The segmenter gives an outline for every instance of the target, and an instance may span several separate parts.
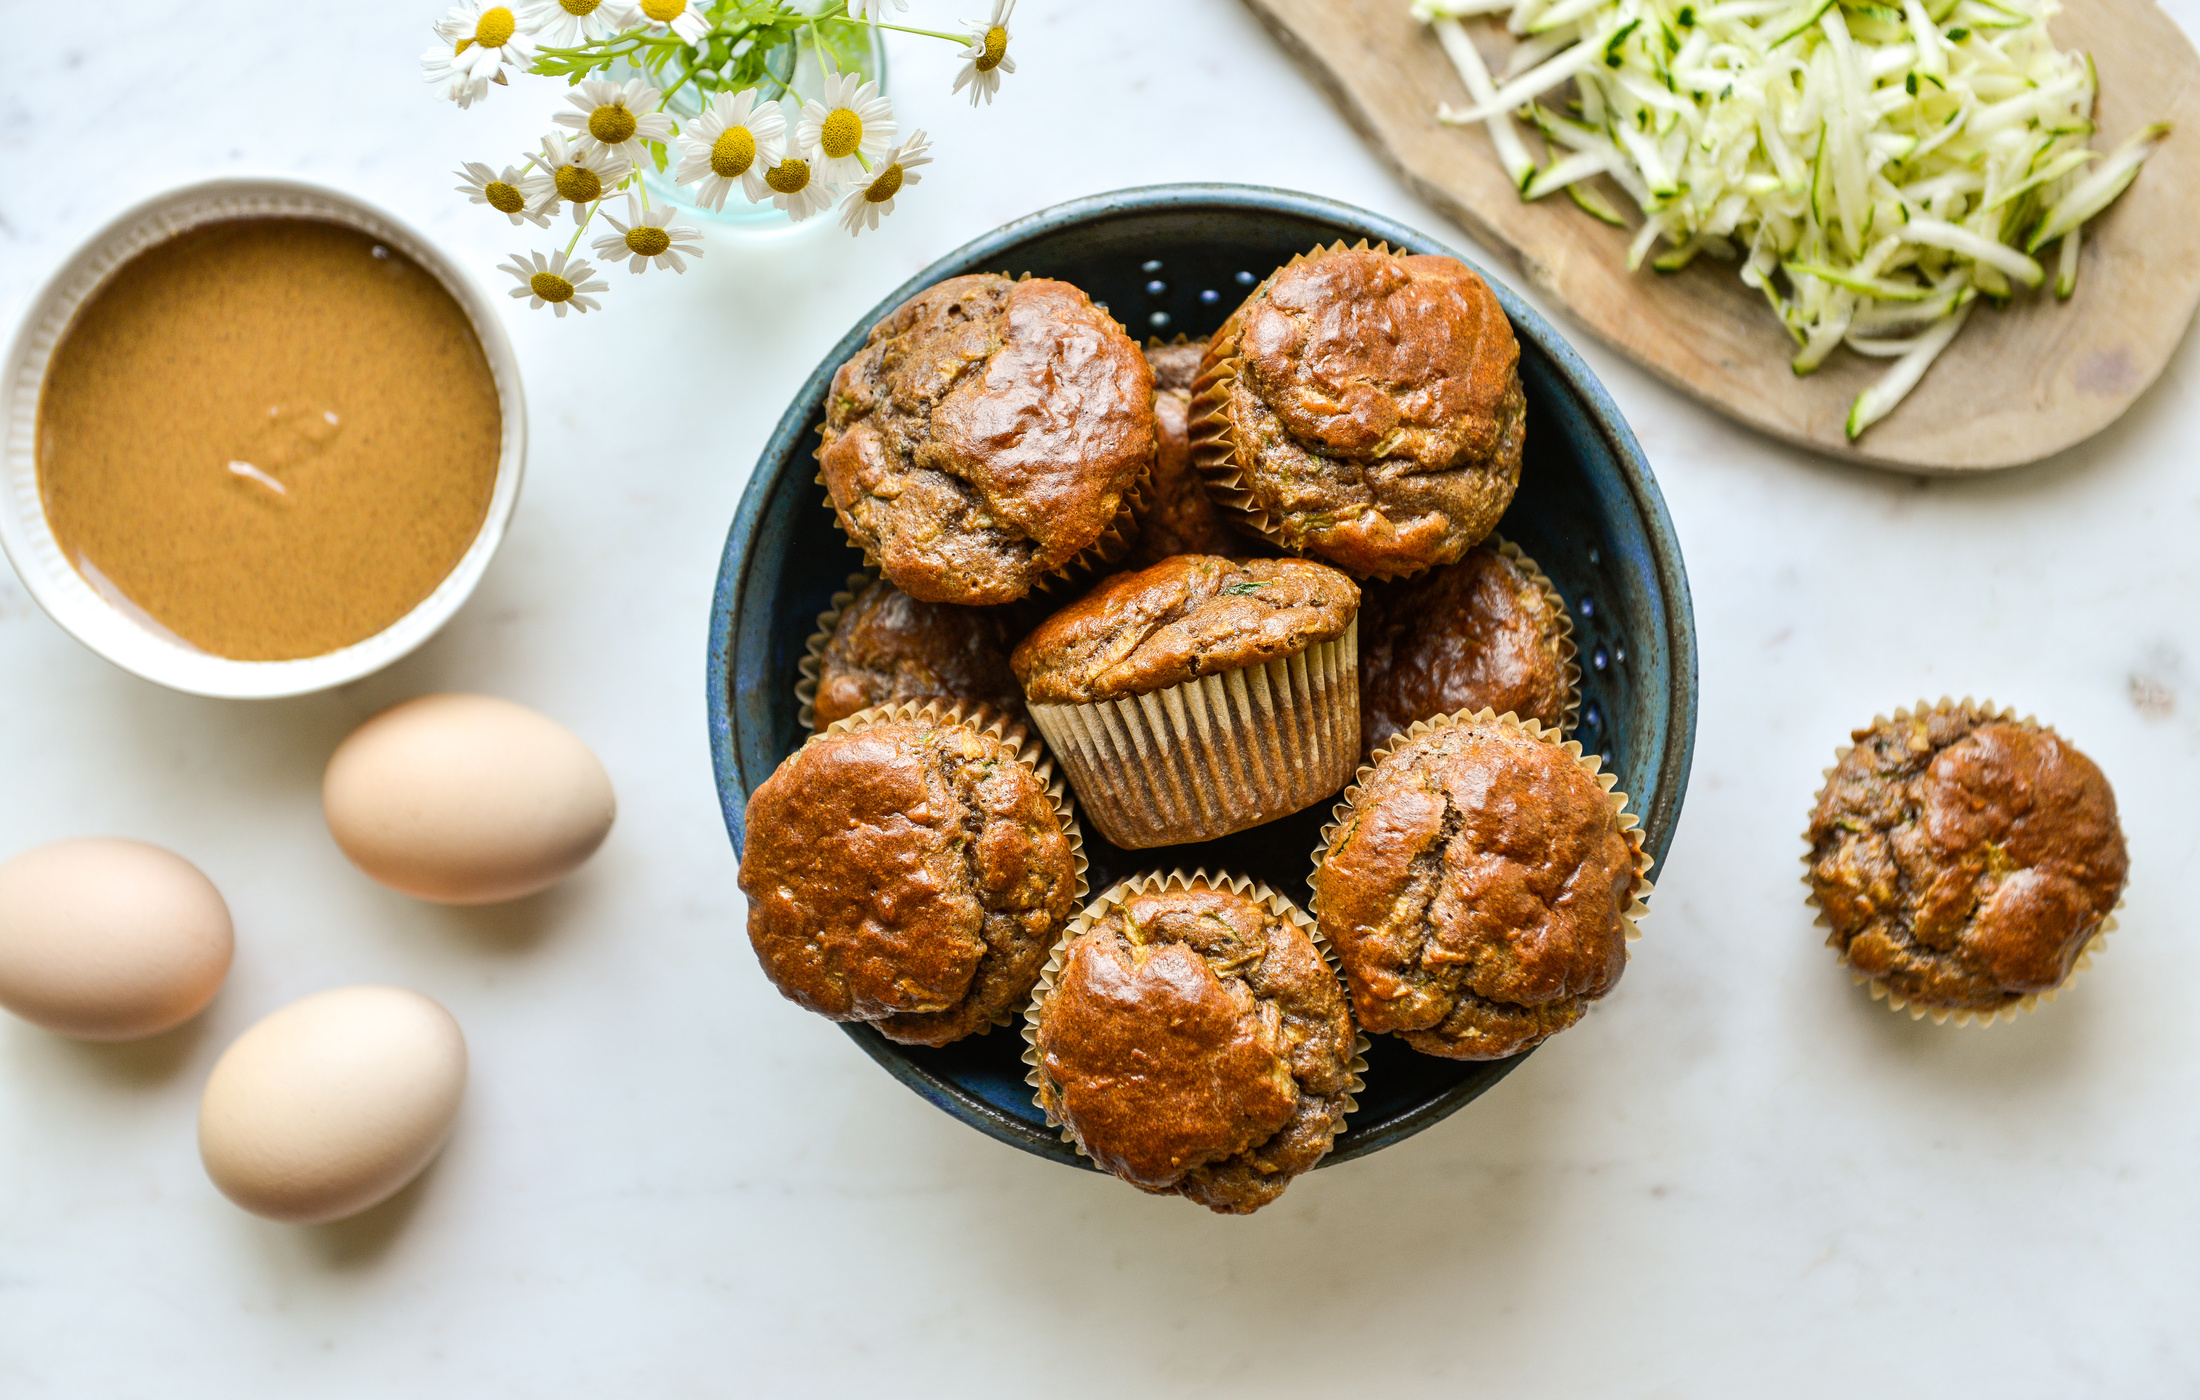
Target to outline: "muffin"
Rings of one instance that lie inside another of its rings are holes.
[[[1278,1198],[1290,1182],[1327,1154],[1359,1087],[1356,1039],[1342,990],[1298,909],[1243,877],[1142,876],[1111,889],[1073,923],[1026,1015],[1030,1080],[1049,1121],[1101,1168],[1149,1193],[1182,1195],[1219,1213],[1247,1214]]]
[[[1132,540],[1139,487],[1155,455],[1152,373],[1140,349],[1110,316],[1067,282],[980,274],[953,278],[920,292],[873,328],[866,344],[835,374],[817,456],[838,520],[849,537],[905,592],[928,603],[997,604],[1021,598],[1044,580],[1121,556]]]
[[[1363,577],[1396,577],[1458,560],[1498,523],[1518,484],[1526,417],[1517,343],[1500,303],[1480,277],[1454,258],[1336,246],[1297,259],[1262,282],[1211,339],[1190,412],[1193,455],[1220,503],[1282,549],[1309,553]]]
[[[934,698],[957,699],[987,704],[1013,719],[1024,719],[1022,691],[1007,662],[1014,639],[1010,619],[1000,611],[918,601],[888,582],[857,575],[849,579],[854,596],[839,595],[835,608],[821,616],[797,687],[805,728],[820,729],[868,707]]]
[[[1009,1020],[1025,1006],[1044,959],[1083,896],[1081,836],[1047,770],[1024,752],[1022,732],[986,712],[934,705],[867,710],[814,737],[781,764],[750,800],[739,886],[749,898],[749,935],[765,975],[792,1001],[831,1020],[869,1022],[890,1039],[906,1044],[943,1045]]]
[[[1579,746],[1486,711],[1414,725],[1361,774],[1325,834],[1312,879],[1318,926],[1337,949],[1361,1028],[1398,1034],[1420,1052],[1455,1059],[1497,1059],[1520,1053],[1573,1024],[1620,979],[1649,864],[1624,801]]]
[[[1359,732],[1355,656],[1359,588],[1340,572],[1309,561],[1184,555],[1137,572],[1118,574],[1038,626],[1010,657],[1033,718],[1063,765],[1089,818],[1113,844],[1132,849],[1207,839],[1255,826],[1311,805],[1340,788],[1352,772]]]
[[[1191,392],[1207,342],[1180,337],[1172,344],[1150,341],[1144,351],[1154,374],[1157,457],[1137,542],[1125,560],[1126,568],[1142,568],[1180,554],[1206,554],[1241,557],[1255,553],[1252,540],[1227,526],[1191,460],[1187,418]]]
[[[2091,941],[2105,929],[2126,883],[2128,859],[2111,786],[2094,763],[2048,728],[1988,705],[1944,701],[1859,728],[1829,774],[1810,821],[1807,883],[1841,958],[1896,1009],[1988,1023],[2064,983]]]
[[[1546,731],[1564,731],[1578,704],[1578,679],[1570,618],[1557,592],[1535,564],[1508,541],[1476,545],[1459,561],[1404,580],[1370,585],[1364,595],[1360,626],[1360,699],[1363,752],[1369,754],[1419,719],[1486,709],[1538,721]]]

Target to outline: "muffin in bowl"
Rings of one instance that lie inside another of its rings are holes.
[[[1178,873],[1127,880],[1100,897],[1071,926],[1026,1014],[1027,1062],[1041,1109],[1099,1167],[1149,1193],[1182,1195],[1219,1213],[1245,1214],[1270,1203],[1328,1152],[1360,1086],[1356,1038],[1342,989],[1310,930],[1310,921],[1280,896],[1241,877]]]
[[[817,458],[837,517],[846,534],[905,592],[922,601],[979,605],[1012,602],[1044,583],[1122,556],[1133,540],[1140,489],[1156,454],[1151,368],[1119,324],[1075,286],[1052,279],[973,274],[948,279],[917,294],[872,328],[867,342],[834,376]]]
[[[1508,541],[1494,540],[1475,546],[1459,561],[1407,579],[1369,585],[1364,594],[1360,630],[1360,699],[1364,752],[1370,754],[1418,720],[1486,709],[1538,721],[1547,732],[1569,728],[1579,703],[1576,652],[1564,601],[1533,561]]]
[[[1534,725],[1485,712],[1416,723],[1363,770],[1324,836],[1311,881],[1319,927],[1336,948],[1362,1029],[1397,1034],[1419,1052],[1455,1059],[1498,1059],[1518,1054],[1576,1023],[1620,979],[1648,880],[1640,832],[1594,758]]]
[[[1359,736],[1355,650],[1359,589],[1345,574],[1311,561],[1183,555],[1142,570],[1113,576],[1036,628],[1010,657],[1034,718],[1096,827],[1119,847],[1140,848],[1210,839],[1300,811],[1336,791],[1352,774]]]
[[[2111,787],[2098,766],[2051,729],[1988,704],[1942,700],[1857,729],[1826,780],[1809,825],[1808,884],[1837,953],[1893,1010],[1987,1024],[2051,994],[2070,977],[2091,943],[2110,926],[2130,865]]]
[[[892,1041],[939,1046],[1006,1022],[1024,1007],[1044,960],[1084,894],[1081,834],[1047,768],[1028,754],[1022,732],[989,712],[935,704],[870,709],[837,723],[789,756],[754,795],[738,884],[749,901],[749,935],[761,967],[783,996],[831,1020],[869,1022]]]
[[[1503,308],[1483,280],[1458,259],[1338,245],[1296,259],[1261,282],[1211,339],[1190,410],[1194,458],[1218,498],[1246,525],[1283,549],[1311,554],[1361,577],[1398,577],[1457,560],[1496,526],[1518,486],[1525,432],[1525,399],[1518,368],[1519,348]]]
[[[835,606],[820,617],[818,631],[811,637],[797,690],[803,727],[816,731],[862,710],[882,705],[937,698],[983,703],[1014,719],[1024,719],[1022,691],[1007,661],[1015,639],[1012,618],[1004,611],[925,602],[910,597],[890,582],[855,574],[846,593],[836,595]]]
[[[1209,554],[1242,558],[1262,551],[1254,539],[1228,526],[1192,460],[1188,427],[1189,400],[1208,341],[1180,336],[1173,342],[1149,341],[1145,353],[1154,374],[1157,455],[1135,546],[1123,562],[1128,569],[1143,568],[1180,554]]]

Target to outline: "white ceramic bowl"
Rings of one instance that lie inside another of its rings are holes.
[[[0,455],[0,543],[32,596],[56,622],[91,649],[130,672],[181,691],[227,698],[273,698],[322,690],[363,677],[410,653],[438,630],[471,594],[500,543],[518,497],[525,459],[526,412],[516,359],[488,294],[423,236],[384,210],[343,192],[287,177],[233,175],[193,184],[147,199],[104,226],[53,274],[32,300],[0,364],[0,421],[6,432]],[[503,425],[498,470],[486,517],[470,548],[430,595],[390,627],[360,642],[323,656],[281,661],[235,660],[202,652],[96,593],[62,554],[43,512],[34,462],[38,395],[55,346],[78,309],[109,274],[136,255],[184,230],[215,221],[268,216],[310,217],[359,229],[407,256],[434,275],[465,311],[481,344],[498,393]]]

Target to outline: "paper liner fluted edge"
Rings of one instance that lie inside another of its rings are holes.
[[[1215,839],[1305,810],[1336,790],[1353,769],[1360,743],[1357,614],[1343,632],[1292,654],[1200,676],[1144,694],[1098,701],[1054,704],[1027,702],[1028,710],[1099,832],[1127,850]],[[1280,786],[1261,786],[1266,775],[1252,771],[1272,758],[1287,780]],[[1255,687],[1268,699],[1263,714]],[[1246,799],[1269,795],[1266,805]]]
[[[1188,875],[1179,867],[1169,872],[1150,871],[1125,878],[1094,898],[1072,918],[1050,951],[1025,1010],[1022,1034],[1026,1047],[1020,1059],[1027,1068],[1025,1083],[1034,1090],[1033,1102],[1053,1130],[1083,1158],[1091,1159],[1079,1138],[1043,1101],[1038,1046],[1040,1008],[1056,986],[1068,947],[1109,912],[1140,892],[1200,887],[1247,896],[1307,935],[1338,980],[1348,1021],[1353,1024],[1354,1042],[1339,1125],[1331,1140],[1344,1131],[1344,1120],[1358,1110],[1357,1096],[1363,1091],[1369,1042],[1352,1017],[1350,994],[1341,977],[1338,953],[1309,914],[1266,883],[1223,871],[1210,875],[1203,866]]]
[[[1306,557],[1311,551],[1290,542],[1273,516],[1260,506],[1246,484],[1233,431],[1221,410],[1230,384],[1237,376],[1239,359],[1235,329],[1226,345],[1222,329],[1209,339],[1210,355],[1218,345],[1226,350],[1194,380],[1186,416],[1187,432],[1192,461],[1218,507],[1227,517],[1287,554]],[[1349,249],[1342,239],[1295,255],[1254,286],[1225,323],[1225,330],[1233,327],[1236,315],[1284,271],[1316,257],[1346,252],[1369,252],[1388,257],[1407,257],[1407,251],[1363,238]],[[1428,564],[1388,571],[1349,569],[1317,554],[1313,556],[1360,578],[1390,579],[1415,576],[1436,565]]]
[[[956,725],[993,738],[1041,782],[1069,844],[1074,878],[1071,919],[1089,898],[1088,859],[1066,781],[1055,769],[1043,745],[1016,719],[983,702],[929,698],[866,708],[833,723],[804,742],[804,747],[830,736],[859,733],[885,723],[922,719],[943,726]],[[1016,1020],[1013,1010],[990,1024],[1007,1026]]]
[[[1603,769],[1601,757],[1534,719],[1523,720],[1510,711],[1501,715],[1487,707],[1475,712],[1464,711],[1417,721],[1378,747],[1357,771],[1321,832],[1311,860],[1309,909],[1319,918],[1320,890],[1319,873],[1334,841],[1379,765],[1397,748],[1428,733],[1473,724],[1508,725],[1541,742],[1553,744],[1569,754],[1602,789],[1634,862],[1633,882],[1621,918],[1625,943],[1631,945],[1641,938],[1640,920],[1648,913],[1646,901],[1655,889],[1647,874],[1656,860],[1647,850],[1638,818],[1628,808],[1629,796],[1617,788],[1617,774]]]
[[[815,698],[821,680],[824,650],[830,642],[846,609],[877,580],[871,574],[851,573],[846,578],[844,588],[832,595],[829,608],[818,616],[815,629],[805,642],[805,655],[798,664],[799,678],[794,688],[800,725],[808,733],[816,733]]]
[[[2081,948],[2068,974],[2056,986],[1986,1009],[1932,1007],[1900,996],[1884,980],[1857,971],[1850,965],[1811,882],[1813,844],[1806,821],[1801,859],[1805,868],[1801,880],[1807,892],[1803,903],[1817,911],[1812,924],[1828,930],[1825,942],[1855,984],[1866,987],[1871,998],[1893,1012],[1907,1012],[1913,1021],[1929,1018],[1937,1025],[1988,1027],[2000,1021],[2014,1022],[2021,1013],[2032,1013],[2070,987],[2080,972],[2090,969],[2094,953],[2105,952],[2107,935],[2118,928],[2117,914],[2125,905],[2125,891]],[[1945,695],[1936,703],[1920,698],[1913,707],[1897,707],[1891,715],[1874,714],[1870,729],[1935,713],[1964,713],[1986,722],[2008,722],[2054,734],[2053,726],[2041,725],[2035,716],[2018,717],[2014,707],[1998,707],[1990,700],[1976,700],[1968,696],[1959,701]],[[1853,742],[1837,746],[1834,765],[1822,770],[1822,782],[1810,804],[1814,816],[1839,765],[1856,746]]]
[[[1571,613],[1563,596],[1537,562],[1511,540],[1493,532],[1483,543],[1496,551],[1539,588],[1557,620],[1556,647],[1560,660],[1564,698],[1560,727],[1561,733],[1570,734],[1577,728],[1582,699],[1582,675]]]

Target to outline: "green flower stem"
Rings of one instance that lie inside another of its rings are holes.
[[[574,235],[565,248],[565,255],[569,260],[600,206],[602,201],[600,197],[591,203],[586,214],[577,226]]]
[[[852,20],[843,15],[831,16],[820,16],[816,21],[816,27],[828,22],[838,23],[860,27],[876,26],[877,28],[944,40],[962,45],[968,45],[973,37],[965,32],[961,34],[927,30],[875,20],[867,21]]]

